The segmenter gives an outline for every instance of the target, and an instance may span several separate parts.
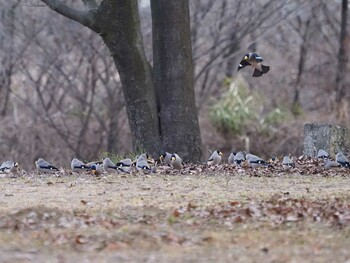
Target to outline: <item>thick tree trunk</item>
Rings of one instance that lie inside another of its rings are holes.
[[[125,99],[129,123],[133,139],[134,147],[135,151],[146,151],[154,156],[159,153],[161,142],[160,144],[159,126],[157,109],[155,95],[150,66],[147,60],[144,52],[138,11],[137,0],[105,0],[101,4],[93,16],[93,25],[92,29],[99,33],[108,47],[113,58],[120,76],[123,92]]]
[[[178,0],[174,1],[164,0],[151,0],[151,4],[153,29],[153,59],[154,63],[153,72],[154,80],[159,99],[162,146],[163,150],[176,152],[180,154],[187,160],[195,161],[200,159],[201,155],[201,140],[196,107],[195,103],[193,73],[190,26],[188,0]]]

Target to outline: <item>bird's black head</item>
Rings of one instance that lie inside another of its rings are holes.
[[[97,168],[98,167],[94,164],[93,164],[90,166],[90,170],[96,170]]]

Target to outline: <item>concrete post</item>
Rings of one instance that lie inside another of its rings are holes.
[[[350,150],[350,134],[349,130],[344,127],[329,124],[321,123],[306,123],[304,126],[304,155],[311,157],[315,157],[315,155],[319,149],[323,149],[328,152],[333,159],[335,155],[338,151],[345,153]]]

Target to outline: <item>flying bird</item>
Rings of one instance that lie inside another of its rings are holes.
[[[254,52],[250,53],[245,54],[238,67],[238,71],[242,69],[247,66],[252,66],[254,69],[253,77],[261,77],[262,75],[267,73],[270,69],[270,67],[262,64],[263,59],[262,58],[258,53]]]

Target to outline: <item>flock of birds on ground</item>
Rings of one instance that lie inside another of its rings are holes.
[[[175,170],[179,171],[184,170],[185,167],[189,167],[194,164],[184,163],[181,157],[175,153],[164,152],[156,160],[151,158],[145,153],[139,155],[133,160],[130,158],[123,159],[116,163],[107,157],[101,161],[86,163],[76,158],[72,158],[70,167],[72,173],[89,173],[98,176],[103,174],[118,173],[116,172],[131,174],[135,173],[144,174],[149,174],[157,172],[157,168],[161,171],[166,171]],[[290,156],[284,156],[280,163],[275,156],[268,161],[266,161],[258,156],[242,151],[236,153],[232,152],[229,156],[227,160],[229,166],[243,168],[249,168],[256,169],[262,167],[268,168],[280,165],[283,171],[289,171],[297,166]],[[321,148],[317,153],[317,161],[322,162],[325,170],[342,167],[346,168],[350,168],[350,164],[348,159],[342,152],[338,152],[334,160],[331,159],[328,153]],[[55,173],[63,171],[42,158],[40,158],[35,161],[36,170],[40,173]],[[223,155],[221,151],[215,150],[206,162],[201,166],[211,167],[215,168],[222,164],[223,160]],[[20,167],[17,162],[9,161],[4,161],[0,167],[0,173],[20,174]]]
[[[132,173],[136,170],[137,172],[148,173],[156,172],[158,167],[163,167],[163,171],[171,169],[178,170],[183,170],[186,165],[178,154],[165,152],[157,160],[151,159],[148,155],[144,153],[138,156],[133,160],[127,158],[115,163],[109,158],[105,158],[100,162],[85,163],[76,158],[71,160],[71,168],[72,172],[89,172],[95,175],[100,175],[103,173],[113,173],[117,171],[125,173]],[[260,167],[273,167],[278,161],[274,158],[267,162],[258,156],[241,151],[236,153],[231,153],[228,158],[228,164],[237,167],[250,167],[254,169]],[[240,63],[237,70],[238,71],[247,66],[251,66],[254,70],[252,77],[260,77],[269,71],[270,67],[262,64],[263,60],[261,56],[255,52],[245,54]],[[337,152],[335,160],[331,160],[329,155],[325,150],[320,149],[317,154],[317,159],[322,161],[325,169],[328,170],[333,168],[342,167],[350,168],[349,161],[343,153]],[[55,173],[61,170],[42,158],[39,158],[35,163],[36,169],[41,173]],[[6,161],[1,164],[0,169],[0,173],[7,173],[18,174],[20,170],[18,162]],[[221,151],[215,150],[211,155],[205,165],[208,166],[217,166],[221,164],[223,155]],[[287,171],[295,168],[295,162],[288,156],[283,156],[282,164],[283,170]]]

